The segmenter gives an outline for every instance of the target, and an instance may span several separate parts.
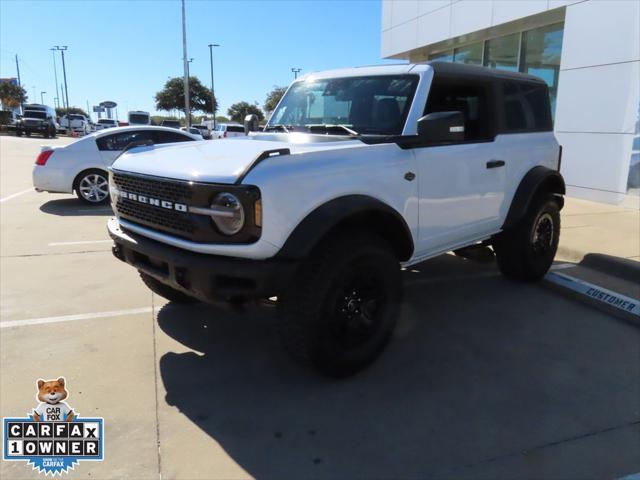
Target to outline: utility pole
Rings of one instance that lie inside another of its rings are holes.
[[[64,85],[64,96],[66,103],[66,107],[68,110],[69,106],[68,93],[68,89],[66,73],[65,58],[64,53],[67,49],[69,47],[65,46],[54,46],[55,51],[56,50],[61,51],[63,69]]]
[[[17,73],[18,86],[21,87],[20,71],[19,68],[18,56],[16,53],[15,57]],[[23,111],[23,103],[21,100],[20,105],[20,113],[24,112]]]
[[[186,27],[186,23],[185,0],[182,0],[182,26],[183,48],[183,58],[184,80],[184,88],[185,108],[186,126],[191,127],[190,101],[189,94],[189,70],[187,50]]]
[[[56,99],[58,102],[58,106],[57,104],[56,106],[54,101],[54,106],[59,107],[60,97],[58,90],[58,86],[57,71],[55,55],[55,49],[51,48],[53,59],[54,70],[54,74],[56,89]]]
[[[301,68],[291,68],[291,70],[294,74],[294,80],[297,79],[297,75],[301,70]]]
[[[219,47],[219,44],[209,44],[208,46],[210,50],[210,60],[211,82],[212,101],[213,121],[213,129],[216,130],[216,110],[214,86],[213,60],[213,56],[212,52],[214,47]]]
[[[48,92],[44,91],[42,91],[40,92],[41,96],[41,104],[45,105],[44,104],[44,97],[42,96]]]

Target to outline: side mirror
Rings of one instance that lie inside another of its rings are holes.
[[[259,126],[259,120],[256,114],[250,114],[245,117],[244,122],[244,130],[246,135],[250,132],[257,131]]]
[[[457,111],[448,111],[446,112],[433,112],[422,117],[418,120],[417,127],[417,132],[419,137],[426,142],[433,143],[442,143],[463,141],[465,137],[465,124],[463,112]]]

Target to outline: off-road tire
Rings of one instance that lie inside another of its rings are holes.
[[[390,245],[384,240],[373,233],[351,231],[336,235],[322,242],[302,264],[290,287],[278,301],[279,335],[286,349],[298,362],[310,365],[324,374],[334,377],[343,377],[354,374],[372,363],[382,352],[390,339],[394,329],[402,294],[402,282],[399,263]]]
[[[146,286],[155,293],[172,302],[185,304],[198,302],[197,299],[179,291],[162,283],[156,279],[144,273],[139,271],[140,277]]]
[[[495,251],[498,266],[502,274],[511,279],[530,282],[542,279],[551,266],[557,250],[560,231],[560,210],[558,202],[552,195],[541,195],[534,200],[524,218],[514,227],[500,234],[493,245]]]

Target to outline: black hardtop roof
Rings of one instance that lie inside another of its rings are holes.
[[[489,79],[496,79],[509,80],[532,83],[546,83],[542,79],[536,76],[518,72],[514,72],[479,66],[440,61],[426,62],[433,68],[436,75],[468,77],[471,76],[476,77],[483,77]]]

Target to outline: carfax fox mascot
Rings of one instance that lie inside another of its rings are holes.
[[[75,418],[75,414],[72,408],[63,400],[68,397],[68,393],[65,387],[65,380],[63,376],[55,380],[44,381],[40,378],[37,382],[38,389],[37,398],[41,403],[34,409],[33,416],[34,421],[59,422],[64,421],[71,422]]]

